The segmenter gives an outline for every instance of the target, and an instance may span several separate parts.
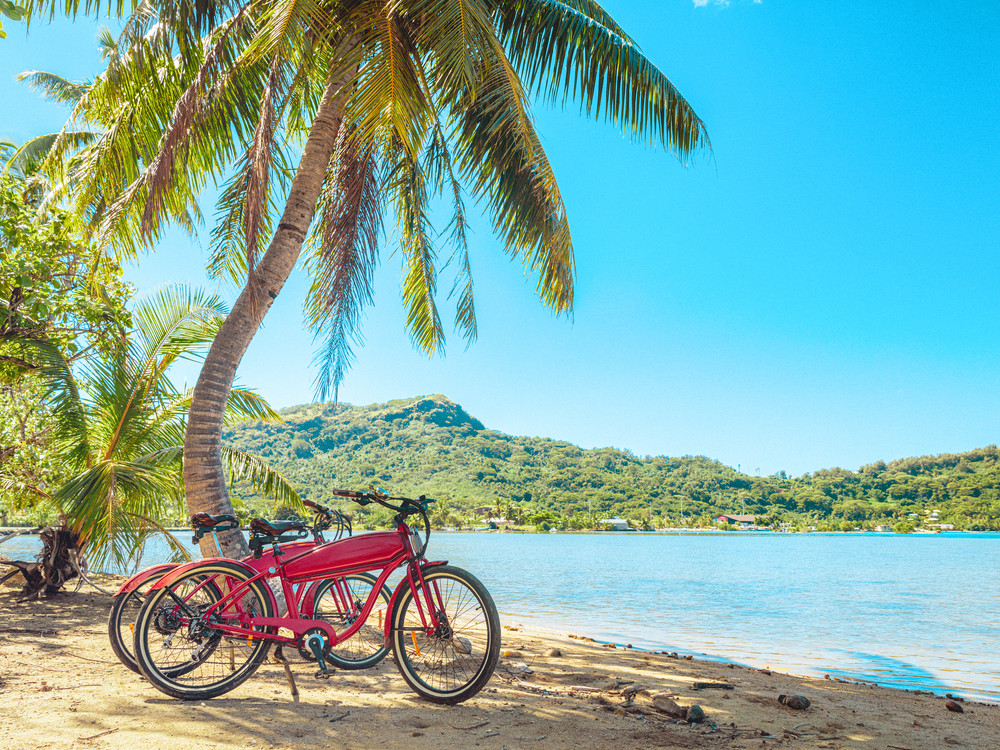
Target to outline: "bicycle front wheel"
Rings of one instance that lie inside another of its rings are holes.
[[[249,619],[260,616],[273,616],[272,601],[262,580],[253,582],[239,593],[234,592],[252,577],[242,566],[230,562],[220,561],[200,565],[169,585],[150,594],[139,612],[133,645],[138,667],[143,675],[159,690],[173,697],[188,700],[208,699],[232,690],[251,676],[266,656],[270,641],[266,638],[225,633],[225,627],[251,628]],[[209,615],[205,615],[209,608],[221,600],[222,604]],[[264,634],[273,632],[273,628],[252,628]]]
[[[111,648],[122,664],[134,672],[139,672],[132,647],[134,637],[135,623],[149,588],[163,576],[166,571],[162,571],[150,575],[139,587],[126,593],[119,594],[114,597],[108,620],[108,631]]]
[[[391,615],[393,653],[397,666],[408,685],[423,698],[435,703],[456,704],[471,698],[484,687],[492,675],[498,660],[500,647],[500,626],[498,613],[491,596],[481,582],[469,572],[453,566],[442,565],[427,568],[423,572],[425,589],[415,591],[409,586],[401,592]],[[432,600],[439,627],[433,628],[426,607],[428,599]]]
[[[314,616],[330,623],[339,634],[355,623],[368,600],[373,596],[378,597],[366,621],[355,635],[331,648],[325,656],[334,666],[349,670],[370,668],[377,664],[388,655],[390,649],[384,638],[384,619],[388,617],[388,612],[391,595],[387,587],[383,586],[376,592],[377,579],[366,572],[323,581],[317,589],[315,596]]]

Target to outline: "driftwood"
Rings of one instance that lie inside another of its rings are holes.
[[[58,592],[67,582],[80,575],[80,568],[76,556],[80,550],[79,536],[66,526],[52,526],[42,529],[39,533],[43,548],[34,562],[10,560],[0,560],[0,565],[6,565],[15,568],[0,580],[5,581],[20,572],[25,581],[22,591],[26,598]],[[20,531],[13,534],[15,536],[25,533]],[[13,537],[7,534],[3,540]]]

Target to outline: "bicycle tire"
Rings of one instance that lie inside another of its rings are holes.
[[[200,633],[192,633],[190,623],[194,619],[174,602],[183,601],[185,609],[195,614],[223,598],[222,592],[249,580],[252,576],[245,568],[233,562],[215,561],[193,568],[175,582],[151,593],[141,609],[137,620],[133,647],[140,672],[161,692],[181,700],[206,700],[233,690],[253,675],[266,656],[270,639],[226,635],[207,624]],[[273,616],[272,600],[263,581],[254,581],[239,598],[237,613],[233,605],[222,606],[216,614],[219,622],[237,622],[253,616]],[[274,633],[274,627],[259,628],[260,633]],[[172,642],[179,637],[178,645]]]
[[[376,577],[366,573],[357,573],[323,581],[315,592],[314,618],[328,621],[338,633],[353,624],[377,583]],[[329,649],[324,657],[333,665],[344,670],[354,670],[371,668],[381,662],[391,650],[384,637],[383,617],[388,617],[392,593],[383,585],[379,593],[381,601],[376,603],[369,615],[369,622],[374,618],[377,624],[370,625],[366,622],[356,634],[349,639]],[[345,609],[344,594],[350,595]]]
[[[138,587],[129,592],[118,594],[114,597],[108,620],[108,629],[109,639],[112,650],[122,664],[133,672],[140,673],[132,648],[136,620],[150,586],[161,578],[166,571],[153,573]]]
[[[445,633],[429,634],[415,605],[414,589],[409,584],[400,594],[391,614],[393,657],[406,683],[421,697],[434,703],[455,704],[467,700],[477,694],[491,678],[499,657],[501,633],[497,609],[488,591],[474,575],[455,566],[442,565],[425,568],[423,572],[424,584],[440,594],[445,624]],[[425,601],[421,590],[421,607]]]

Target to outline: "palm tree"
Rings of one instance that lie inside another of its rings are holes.
[[[153,533],[165,533],[177,552],[184,554],[183,548],[157,521],[169,513],[182,514],[184,502],[181,478],[182,443],[191,392],[176,390],[165,372],[178,359],[191,357],[213,340],[223,321],[225,312],[217,299],[179,287],[168,288],[139,303],[133,313],[136,326],[128,340],[105,357],[92,358],[75,374],[60,348],[39,339],[22,342],[32,353],[37,372],[47,387],[46,402],[50,405],[52,418],[50,442],[53,463],[59,466],[64,480],[50,491],[34,488],[61,512],[61,526],[48,530],[46,555],[42,565],[24,571],[29,590],[55,591],[69,578],[85,569],[81,556],[85,553],[91,564],[112,562],[121,570],[139,560],[144,541]],[[298,497],[283,478],[256,457],[228,448],[224,455],[232,480],[247,479],[262,493],[298,505]],[[269,419],[277,416],[260,397],[242,388],[233,388],[227,407],[226,422]]]
[[[398,232],[405,271],[402,292],[412,342],[428,355],[443,351],[445,337],[436,302],[439,263],[428,208],[435,197],[445,196],[452,205],[449,237],[456,269],[457,329],[471,343],[477,335],[462,186],[487,209],[506,253],[522,262],[544,304],[557,314],[570,314],[573,305],[574,259],[568,220],[559,189],[530,117],[529,94],[564,103],[573,95],[589,116],[606,118],[633,138],[667,147],[683,160],[708,142],[702,122],[675,88],[604,9],[594,0],[306,0],[186,3],[173,0],[149,0],[134,7],[108,68],[74,110],[74,117],[100,123],[106,133],[79,164],[79,202],[104,209],[100,233],[110,247],[129,257],[156,238],[168,217],[178,215],[208,179],[229,179],[221,199],[212,270],[238,279],[244,287],[207,356],[193,398],[185,442],[184,480],[191,511],[223,512],[230,509],[221,459],[222,420],[238,364],[304,248],[313,280],[306,316],[323,343],[317,389],[321,398],[335,388],[352,362],[362,308],[372,301],[372,277],[387,216]],[[31,0],[31,16],[78,11],[80,1]],[[242,538],[234,534],[222,539],[227,554],[243,553]],[[296,167],[286,146],[302,143]],[[85,0],[84,11],[100,10],[100,0]],[[64,150],[57,139],[53,159]]]

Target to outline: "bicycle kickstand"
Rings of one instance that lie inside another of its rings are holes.
[[[281,644],[278,644],[272,653],[274,661],[281,663],[285,671],[290,688],[293,702],[299,703],[299,693],[292,674],[289,663],[283,654]]]

